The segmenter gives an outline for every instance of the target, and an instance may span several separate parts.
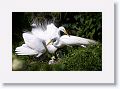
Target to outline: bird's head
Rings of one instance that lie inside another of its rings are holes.
[[[65,34],[69,36],[69,35],[63,26],[62,26],[58,28],[60,29],[59,30]]]
[[[62,26],[58,28],[60,29],[59,30],[64,32],[65,31],[66,31],[64,27]]]

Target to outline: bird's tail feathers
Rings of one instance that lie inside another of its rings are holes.
[[[64,44],[71,45],[85,45],[92,44],[96,44],[96,41],[89,39],[75,36],[70,35],[70,37],[66,35],[65,35],[61,37],[62,42],[64,42]]]
[[[76,44],[78,44],[83,45],[81,44],[85,45],[92,44],[96,44],[96,41],[90,39],[79,37],[73,36],[69,36],[73,39],[70,40],[73,41],[73,44],[75,40]]]
[[[96,44],[97,42],[93,40],[80,37],[77,38],[79,39],[78,43],[85,45],[92,44]]]
[[[15,53],[18,55],[34,55],[38,54],[38,52],[28,47],[20,46],[21,47],[17,47],[15,50]]]
[[[93,40],[89,39],[87,39],[85,38],[89,45],[90,44],[96,44],[97,42]]]

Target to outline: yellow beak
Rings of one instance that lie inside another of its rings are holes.
[[[51,43],[53,43],[51,39],[47,44],[46,46],[47,46]]]
[[[70,36],[65,29],[64,33],[70,37]]]

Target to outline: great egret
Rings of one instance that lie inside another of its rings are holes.
[[[73,45],[79,45],[79,46],[83,45],[87,45],[93,43],[93,44],[97,43],[93,40],[88,39],[80,37],[69,35],[71,36],[65,35],[64,35],[59,38],[57,38],[57,37],[51,40],[47,45],[49,45],[50,44],[54,46],[56,48],[60,48],[66,45],[72,46]],[[56,50],[58,49],[54,50],[54,53]],[[51,44],[51,43],[52,43],[53,44]]]
[[[57,49],[61,48],[66,45],[68,46],[79,45],[77,46],[87,47],[85,45],[91,44],[95,44],[97,43],[93,40],[88,39],[80,37],[69,35],[71,36],[65,35],[64,35],[59,38],[57,38],[57,37],[53,39],[49,42],[48,41],[47,48],[53,53],[54,53],[58,50]],[[54,59],[52,58],[50,58],[53,59],[49,61],[49,64],[54,64],[55,60],[54,62],[55,57]]]

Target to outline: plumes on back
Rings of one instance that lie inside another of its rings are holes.
[[[50,25],[49,23],[46,27],[46,30],[44,30],[40,27],[36,28],[33,28],[31,32],[32,32],[33,35],[43,40],[45,40],[46,43],[50,41],[49,40],[55,37],[59,37],[58,33],[58,29],[52,22]]]
[[[60,47],[61,47],[65,45],[71,45],[69,46],[76,45],[86,45],[91,44],[95,44],[97,43],[93,40],[88,39],[80,37],[69,35],[71,36],[65,35],[61,36],[61,38],[59,40],[59,44],[55,46]]]

